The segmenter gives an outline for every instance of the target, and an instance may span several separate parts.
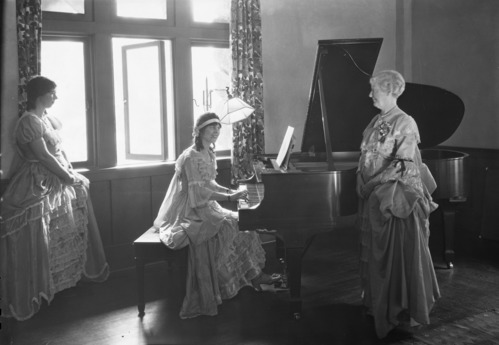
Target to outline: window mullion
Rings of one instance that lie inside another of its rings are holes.
[[[93,53],[94,69],[94,102],[96,110],[96,132],[97,168],[103,168],[114,167],[117,163],[116,140],[116,125],[114,101],[114,90],[112,74],[109,67],[113,65],[111,37],[109,34],[96,34],[94,37]]]

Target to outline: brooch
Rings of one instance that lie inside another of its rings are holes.
[[[376,128],[378,131],[378,138],[379,142],[384,143],[386,138],[392,127],[392,125],[385,121],[381,121],[381,122]]]

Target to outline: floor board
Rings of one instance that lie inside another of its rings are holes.
[[[358,270],[358,232],[353,228],[346,227],[317,236],[304,258],[302,284],[303,310],[302,319],[296,321],[289,317],[286,292],[257,292],[245,287],[234,299],[224,302],[219,309],[219,315],[212,317],[200,317],[188,320],[180,320],[178,314],[183,297],[184,275],[181,267],[170,271],[164,263],[149,265],[146,269],[146,314],[143,319],[137,318],[135,270],[113,273],[107,282],[99,284],[80,283],[75,287],[58,293],[50,306],[45,305],[32,319],[22,322],[2,319],[1,344],[28,345],[49,345],[180,344],[283,344],[336,344],[416,344],[414,336],[468,317],[499,307],[499,263],[456,256],[454,269],[447,270],[436,254],[434,258],[442,297],[436,304],[431,316],[431,325],[414,330],[397,330],[383,340],[378,340],[375,335],[372,321],[361,306]],[[268,271],[277,271],[282,268],[273,255],[274,243],[267,243]]]

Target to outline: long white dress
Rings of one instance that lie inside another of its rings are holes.
[[[430,196],[436,186],[432,176],[427,168],[422,162],[420,152],[417,146],[420,140],[418,129],[414,119],[396,107],[382,117],[378,114],[365,129],[361,146],[361,155],[358,172],[358,183],[362,185],[373,178],[381,178],[382,183],[376,187],[367,199],[360,199],[359,216],[361,232],[361,282],[364,295],[364,303],[370,313],[374,318],[377,335],[381,338],[386,336],[389,331],[398,325],[404,314],[421,324],[429,324],[429,314],[435,302],[440,296],[439,289],[428,244],[429,236],[429,215],[437,206]]]
[[[87,187],[82,184],[66,185],[54,174],[38,161],[30,151],[28,143],[39,138],[43,138],[50,153],[56,157],[63,166],[68,167],[69,163],[61,150],[61,139],[48,118],[41,118],[27,111],[18,121],[15,132],[15,138],[22,162],[19,169],[15,173],[2,197],[0,240],[0,263],[2,316],[25,320],[31,317],[39,310],[43,298],[50,303],[57,292],[75,285],[82,277],[94,281],[103,281],[108,277],[109,269],[105,257],[99,231],[90,200]]]
[[[176,161],[175,174],[171,182],[154,224],[159,233],[161,241],[170,248],[177,249],[189,246],[187,281],[186,293],[180,313],[180,318],[189,318],[201,315],[217,315],[217,307],[223,300],[234,297],[242,287],[251,285],[251,281],[261,273],[265,263],[265,253],[257,233],[240,231],[238,227],[238,213],[222,208],[218,202],[210,199],[213,192],[225,192],[215,181],[217,170],[215,155],[210,152],[210,160],[206,161],[193,146],[184,151]]]

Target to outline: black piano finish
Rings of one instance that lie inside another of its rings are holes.
[[[437,187],[432,196],[439,205],[437,212],[442,216],[444,246],[443,256],[448,268],[453,268],[454,252],[455,221],[458,206],[467,200],[469,189],[469,154],[458,151],[441,149],[435,147],[451,137],[460,124],[464,116],[465,108],[463,101],[456,95],[451,92],[435,86],[406,83],[406,89],[398,100],[399,107],[415,118],[419,129],[421,140],[420,148],[423,161],[429,168],[437,183]]]
[[[246,209],[239,209],[239,230],[250,230],[263,229],[274,230],[284,245],[291,302],[291,313],[297,319],[301,315],[301,260],[315,234],[325,231],[334,231],[336,218],[357,213],[358,200],[355,189],[359,148],[363,131],[374,115],[380,111],[371,104],[369,80],[373,72],[383,39],[379,38],[361,39],[319,40],[301,151],[291,155],[290,168],[286,171],[267,170],[261,174],[265,192],[259,205]],[[431,86],[407,83],[406,90],[400,99],[399,106],[414,118],[418,124],[422,140],[429,147],[439,144],[452,135],[461,122],[465,108],[460,98],[446,90]],[[464,153],[441,153],[441,150],[423,151],[423,158],[436,178],[438,186],[436,198],[465,199],[467,188],[464,182]],[[433,136],[437,132],[437,139]]]
[[[352,198],[352,191],[355,191],[356,180],[355,169],[351,164],[350,169],[331,171],[323,171],[305,172],[297,170],[292,170],[285,172],[270,170],[262,173],[262,182],[265,187],[264,198],[257,207],[250,209],[239,209],[239,222],[241,230],[266,229],[278,230],[282,237],[286,239],[286,246],[296,246],[303,245],[303,237],[309,236],[314,229],[331,229],[337,217],[349,215],[356,213],[358,204],[356,197]],[[296,229],[309,229],[309,231],[304,231],[297,237],[291,236],[287,233]],[[355,155],[351,160],[355,160],[359,156]]]
[[[357,206],[356,199],[350,196],[355,187],[355,174],[348,170],[343,171],[322,171],[311,173],[305,173],[294,171],[283,173],[279,171],[265,172],[261,175],[265,190],[263,199],[257,207],[250,209],[239,209],[239,230],[267,229],[275,232],[280,240],[278,246],[284,245],[284,253],[278,252],[286,267],[287,283],[290,295],[290,311],[294,318],[300,318],[301,308],[301,266],[302,258],[313,236],[321,232],[331,231],[338,216],[355,213]]]
[[[278,237],[283,241],[287,271],[287,281],[290,292],[291,312],[295,318],[299,318],[301,311],[301,260],[315,234],[325,231],[332,231],[338,217],[357,213],[358,199],[355,191],[357,162],[359,157],[358,148],[363,130],[375,112],[369,97],[369,77],[373,72],[381,45],[382,39],[356,39],[319,41],[310,95],[310,100],[302,145],[302,152],[291,155],[290,169],[284,172],[272,170],[262,173],[262,182],[265,187],[264,198],[257,207],[239,210],[239,230],[267,229],[276,231]],[[355,116],[361,116],[365,121],[356,121]]]

